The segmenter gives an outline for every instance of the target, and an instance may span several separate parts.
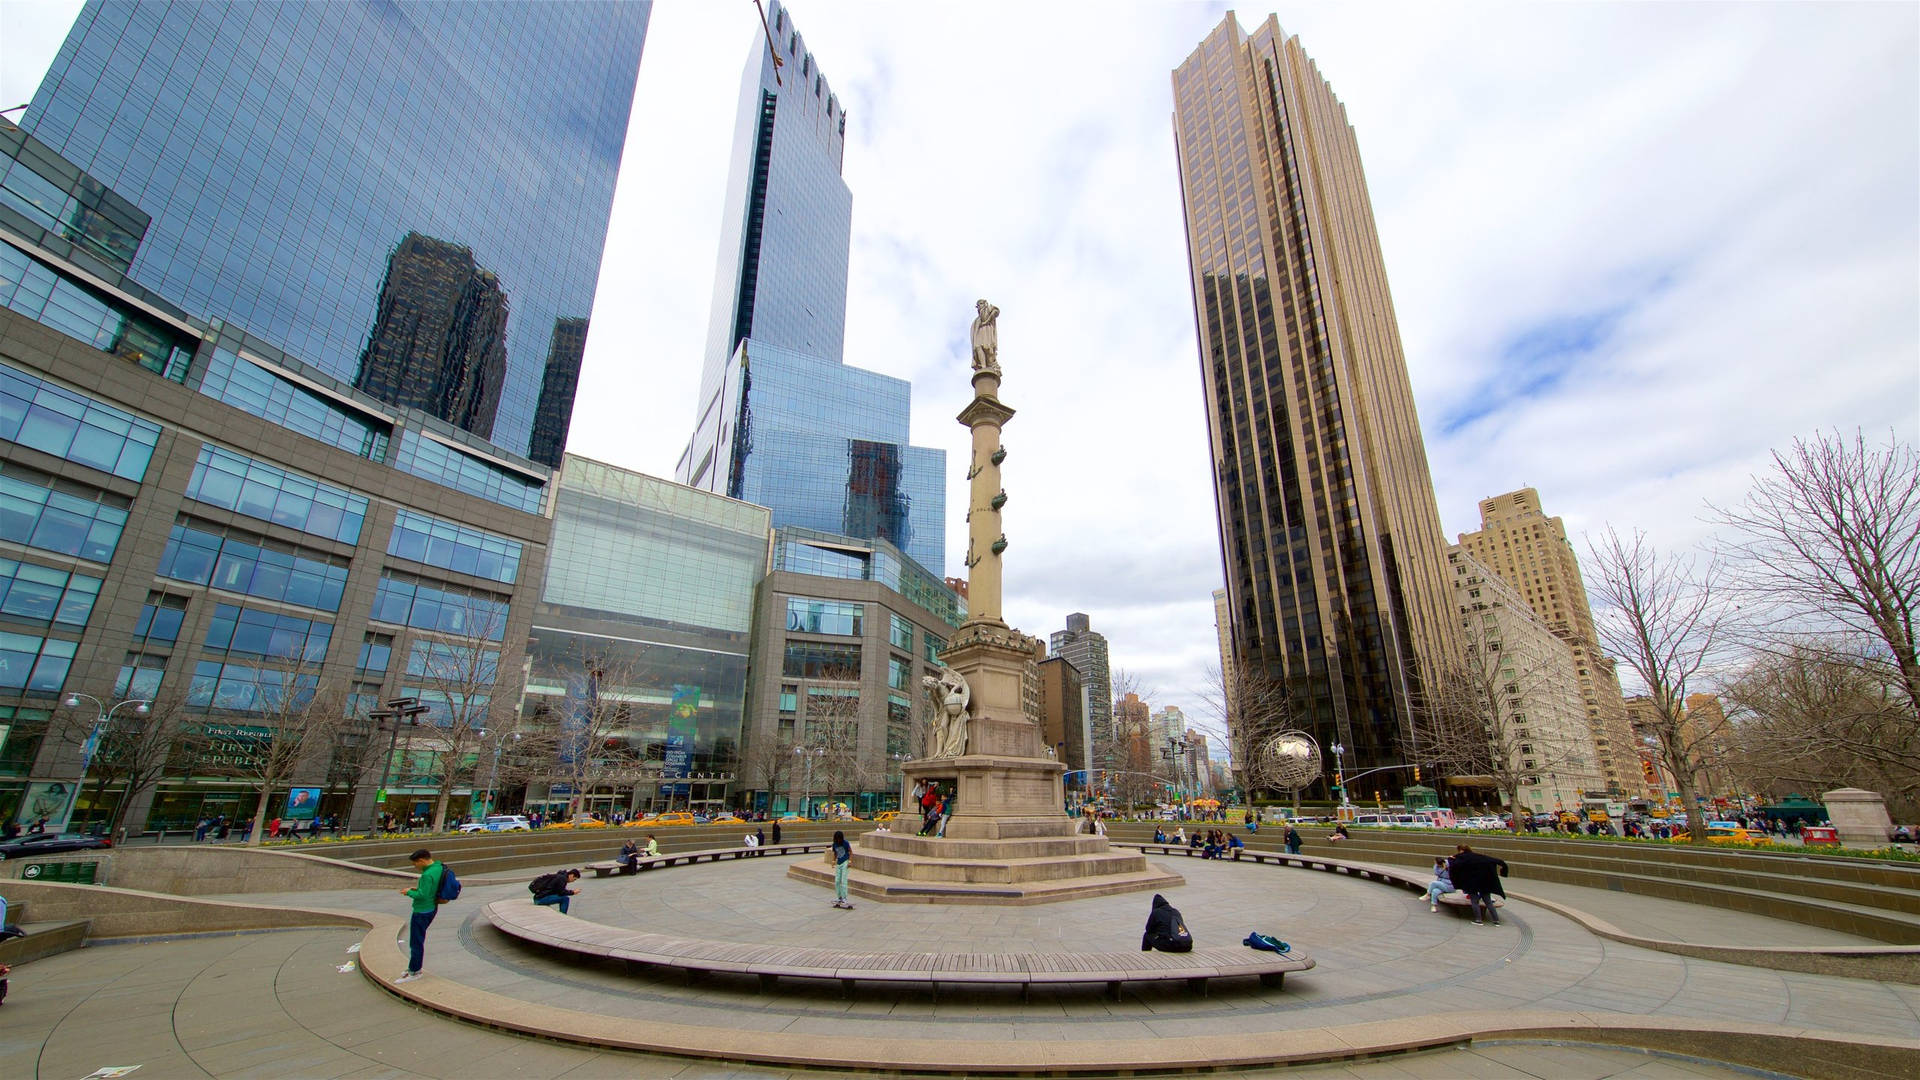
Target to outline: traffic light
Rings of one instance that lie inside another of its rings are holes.
[[[1419,783],[1421,779],[1421,771],[1419,766],[1415,765],[1413,768],[1413,780],[1417,783]]]

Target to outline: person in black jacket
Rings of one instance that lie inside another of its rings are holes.
[[[1157,950],[1171,952],[1190,952],[1193,947],[1193,940],[1179,911],[1170,904],[1162,895],[1157,894],[1153,897],[1151,911],[1143,934],[1142,951]]]
[[[1468,896],[1474,923],[1479,926],[1484,921],[1498,926],[1500,921],[1492,899],[1493,895],[1506,896],[1498,878],[1508,875],[1508,865],[1501,859],[1475,852],[1468,845],[1462,844],[1457,846],[1457,854],[1448,862],[1453,886]]]
[[[557,906],[562,914],[568,913],[570,897],[578,893],[569,886],[581,878],[580,870],[568,869],[537,877],[529,886],[537,906]]]

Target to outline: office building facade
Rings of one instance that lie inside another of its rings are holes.
[[[1089,751],[1093,769],[1106,768],[1117,741],[1107,638],[1091,629],[1089,617],[1083,613],[1072,613],[1067,616],[1065,629],[1051,633],[1048,642],[1051,655],[1067,659],[1080,674],[1087,692],[1087,720],[1091,743]]]
[[[0,566],[12,579],[0,608],[5,655],[0,683],[0,813],[16,821],[73,816],[77,826],[104,826],[118,806],[123,827],[181,829],[208,815],[247,820],[259,802],[255,763],[276,731],[328,713],[343,718],[279,786],[268,807],[285,808],[288,784],[306,789],[316,814],[362,825],[379,809],[399,815],[468,808],[476,780],[469,762],[446,769],[434,735],[458,713],[472,723],[510,726],[520,697],[523,647],[546,560],[546,474],[493,453],[481,442],[415,412],[395,410],[227,325],[186,314],[123,274],[138,261],[144,212],[16,127],[0,124],[0,394],[8,401],[0,427]],[[129,794],[107,759],[83,761],[79,746],[104,712],[110,731],[156,723],[179,738],[155,783]],[[369,718],[381,702],[404,694],[429,707],[422,725],[402,731]],[[457,686],[437,660],[470,659]],[[114,228],[99,226],[94,210],[111,213]]]
[[[743,76],[696,422],[675,474],[682,483],[770,507],[776,527],[794,526],[886,543],[905,552],[934,573],[944,572],[944,451],[909,444],[910,386],[905,381],[845,365],[843,359],[852,197],[841,175],[847,117],[783,4],[773,3],[767,10],[767,35],[756,33]]]
[[[127,276],[187,311],[238,329],[339,382],[357,380],[388,405],[417,408],[525,456],[555,324],[589,316],[651,4],[608,1],[556,5],[480,2],[273,4],[90,0],[21,121],[21,127],[152,217]]]
[[[1271,17],[1247,35],[1231,13],[1173,73],[1175,131],[1227,592],[1237,663],[1288,683],[1297,722],[1323,744],[1342,743],[1354,769],[1403,764],[1413,753],[1413,711],[1422,672],[1439,669],[1456,655],[1443,535],[1355,137],[1338,99],[1299,44]]]
[[[966,618],[966,605],[936,577],[884,541],[854,541],[840,535],[797,528],[776,528],[773,561],[757,595],[747,721],[741,770],[742,804],[747,809],[790,813],[832,802],[859,814],[898,806],[902,764],[923,754],[928,706],[921,679],[938,670],[947,640]]]
[[[1586,718],[1575,654],[1570,646],[1512,585],[1460,545],[1448,552],[1468,677],[1474,679],[1476,698],[1486,698],[1485,686],[1500,691],[1480,705],[1499,712],[1486,721],[1497,737],[1487,749],[1506,756],[1505,772],[1521,778],[1519,811],[1580,810],[1584,795],[1605,793],[1606,781]],[[1485,789],[1453,792],[1459,801],[1483,804],[1501,793]]]
[[[1615,661],[1599,650],[1593,617],[1576,556],[1561,518],[1545,516],[1537,490],[1525,488],[1480,500],[1481,529],[1459,535],[1459,545],[1509,583],[1573,651],[1590,734],[1606,788],[1616,794],[1634,792],[1643,783],[1643,771],[1618,680]]]
[[[529,672],[522,714],[529,728],[563,738],[557,769],[527,787],[522,805],[555,814],[701,810],[730,805],[736,794],[756,589],[766,574],[771,536],[767,510],[576,455],[567,455],[556,482],[552,534],[540,601],[534,611],[528,648]]]
[[[1049,656],[1038,663],[1042,697],[1042,724],[1046,743],[1069,771],[1065,782],[1070,789],[1084,789],[1089,782],[1087,772],[1094,767],[1090,756],[1091,738],[1087,717],[1089,696],[1082,676],[1070,661],[1058,656]]]

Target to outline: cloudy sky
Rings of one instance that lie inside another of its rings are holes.
[[[1663,547],[1692,548],[1705,538],[1702,502],[1737,500],[1771,448],[1830,426],[1920,436],[1920,8],[1910,4],[1283,4],[1239,9],[1249,28],[1273,10],[1319,64],[1357,129],[1446,530],[1475,529],[1479,498],[1531,485],[1576,536],[1605,524],[1644,528]],[[1007,617],[1042,636],[1082,610],[1111,641],[1114,663],[1195,716],[1216,651],[1210,596],[1221,575],[1171,124],[1170,72],[1227,13],[1220,3],[981,3],[912,6],[796,0],[792,16],[849,113],[845,174],[855,200],[846,361],[914,382],[914,442],[949,450],[948,574],[960,572],[965,431],[952,419],[968,396],[965,335],[976,296],[998,303],[1009,424]],[[737,85],[759,21],[748,0],[666,0],[652,16],[569,449],[668,477],[692,423]],[[0,3],[0,107],[26,101],[78,5]]]

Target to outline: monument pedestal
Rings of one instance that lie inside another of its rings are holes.
[[[1150,866],[1142,853],[1112,851],[1105,836],[1078,834],[1079,822],[1064,813],[1063,764],[1045,754],[1040,729],[1021,712],[1021,674],[1033,651],[1029,640],[1001,625],[970,623],[960,629],[945,658],[972,687],[975,712],[967,718],[967,754],[910,762],[903,767],[903,813],[894,824],[904,830],[918,827],[918,809],[905,794],[922,779],[954,792],[942,837],[921,837],[909,832],[871,832],[857,839],[849,877],[849,892],[878,901],[1025,905],[1131,891],[1162,890],[1185,884],[1181,875]],[[831,885],[831,861],[793,866],[788,875],[800,880]]]

